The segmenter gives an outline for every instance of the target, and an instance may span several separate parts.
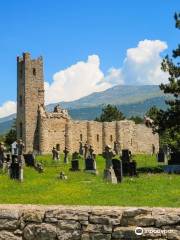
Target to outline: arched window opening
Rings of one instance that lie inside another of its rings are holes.
[[[60,144],[56,144],[56,150],[59,151],[60,151]]]

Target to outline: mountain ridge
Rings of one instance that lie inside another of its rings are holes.
[[[93,93],[85,97],[80,98],[80,99],[68,102],[60,102],[61,107],[68,110],[73,119],[78,120],[76,119],[83,120],[92,120],[96,117],[100,115],[103,105],[108,104],[113,104],[117,106],[119,110],[123,112],[126,117],[129,117],[133,115],[141,116],[142,117],[149,108],[154,105],[160,108],[165,109],[165,96],[160,90],[158,85],[141,85],[137,86],[127,85],[118,85],[101,92]],[[11,115],[4,118],[0,118],[0,134],[8,131],[10,124],[16,116],[16,113]],[[53,103],[55,104],[50,104],[46,106],[47,111],[53,111],[55,105],[59,103]]]

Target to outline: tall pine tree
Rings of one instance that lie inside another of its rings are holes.
[[[161,134],[166,134],[167,137],[168,135],[168,143],[173,151],[180,151],[180,64],[179,60],[180,56],[180,43],[177,48],[172,52],[172,57],[166,56],[162,63],[162,69],[163,71],[168,73],[169,75],[169,82],[166,84],[162,84],[160,85],[160,89],[166,94],[170,94],[172,95],[172,99],[165,102],[168,106],[168,107],[166,111],[160,110],[155,120],[156,130],[158,132]],[[176,28],[180,30],[180,13],[176,14],[175,13]]]

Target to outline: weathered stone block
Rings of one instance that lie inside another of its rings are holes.
[[[56,227],[52,225],[43,223],[39,225],[31,224],[26,226],[23,232],[24,239],[27,240],[55,240],[57,235],[56,232]]]
[[[123,226],[137,226],[141,227],[145,226],[143,227],[148,226],[154,226],[155,224],[155,218],[150,215],[139,215],[136,217],[122,217],[121,224]]]
[[[15,209],[9,209],[11,210],[7,209],[0,209],[0,219],[10,219],[8,220],[13,219],[18,219],[19,217],[19,211]]]
[[[81,232],[78,230],[73,231],[63,230],[58,230],[57,232],[57,236],[58,240],[80,240],[81,238]]]
[[[90,239],[93,240],[110,240],[111,238],[111,234],[105,234],[100,233],[96,234],[92,234]]]
[[[0,239],[3,240],[22,240],[22,237],[16,236],[12,233],[7,231],[0,231]]]
[[[112,238],[115,239],[125,239],[129,240],[134,239],[138,239],[138,237],[140,240],[140,237],[139,237],[135,234],[135,227],[116,227],[113,232],[112,234]]]
[[[81,224],[78,222],[74,220],[59,220],[58,223],[58,227],[63,230],[70,230],[81,229]]]
[[[39,211],[29,210],[28,212],[27,210],[23,212],[22,218],[24,222],[31,222],[40,223],[42,222],[44,217],[45,211],[41,211],[43,210]]]
[[[134,217],[138,215],[145,214],[150,214],[153,212],[149,209],[141,208],[130,208],[126,210],[125,210],[122,215],[124,217]]]
[[[13,230],[17,229],[19,224],[18,220],[14,220],[0,219],[0,230]]]
[[[169,214],[156,216],[155,215],[156,219],[155,223],[156,227],[160,227],[166,225],[171,225],[175,224],[180,223],[180,216],[176,214],[172,213],[174,214]]]

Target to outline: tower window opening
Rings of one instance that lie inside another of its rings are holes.
[[[22,95],[20,95],[19,100],[20,107],[22,107]]]
[[[60,151],[60,144],[56,144],[56,150],[59,151]]]
[[[21,121],[19,125],[20,129],[20,138],[22,138],[23,134],[23,126]]]
[[[37,69],[33,68],[33,75],[36,76],[36,70]]]
[[[97,134],[97,142],[99,142],[99,134]]]
[[[111,134],[110,136],[110,140],[112,143],[113,139],[113,136]]]
[[[83,139],[83,137],[81,133],[80,135],[80,141],[84,140]]]
[[[22,78],[23,74],[22,67],[19,72],[20,74],[20,78]]]

